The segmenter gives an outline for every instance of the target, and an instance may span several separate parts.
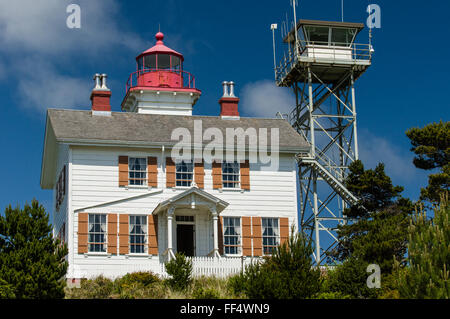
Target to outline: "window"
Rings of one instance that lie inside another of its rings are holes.
[[[181,61],[179,57],[175,56],[171,56],[171,68],[176,70],[180,69],[181,63],[180,63]]]
[[[237,162],[224,162],[222,165],[222,176],[223,188],[239,188],[240,180],[240,164]]]
[[[66,166],[64,166],[61,171],[58,180],[56,184],[56,211],[59,211],[59,209],[64,199],[64,198],[66,191]]]
[[[88,219],[88,252],[106,252],[106,215],[98,214],[89,214]]]
[[[166,54],[158,54],[157,60],[158,68],[159,69],[169,69],[170,67],[170,55]]]
[[[181,161],[181,162],[176,163],[176,186],[185,186],[190,187],[192,182],[193,176],[193,164],[194,163],[190,162]]]
[[[148,55],[144,57],[145,65],[144,63],[144,68],[147,69],[156,69],[156,55],[152,54],[154,55]]]
[[[330,29],[329,27],[319,26],[305,26],[306,35],[308,39],[308,42],[314,42],[314,44],[323,45],[329,45],[329,37]]]
[[[274,248],[279,245],[279,225],[278,218],[262,218],[262,226],[263,248],[263,253],[264,255],[271,254]]]
[[[357,30],[357,29],[334,28],[332,28],[332,29],[331,40],[331,44],[334,46],[349,46],[352,42],[356,34]]]
[[[177,215],[176,217],[176,221],[179,222],[194,222],[194,216],[181,216]]]
[[[147,216],[130,216],[129,224],[130,248],[130,253],[147,253]]]
[[[240,234],[241,236],[240,217],[223,217],[224,250],[225,254],[236,255],[241,253],[241,243]]]
[[[147,175],[147,165],[146,158],[130,158],[129,161],[129,185],[146,185]]]

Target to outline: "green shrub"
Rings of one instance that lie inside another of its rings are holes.
[[[367,269],[368,263],[355,258],[350,258],[342,264],[338,266],[333,270],[328,271],[326,278],[322,286],[322,293],[332,293],[353,298],[377,298],[380,289],[372,289],[367,286],[367,280],[368,276]]]
[[[195,299],[219,299],[221,298],[220,291],[219,293],[216,289],[212,288],[197,287],[194,291],[193,290],[192,297]]]
[[[100,276],[93,279],[82,279],[80,284],[80,288],[76,288],[66,289],[66,298],[77,299],[106,299],[111,298],[114,291],[114,285],[113,281],[109,279],[102,276]]]
[[[348,295],[345,295],[339,292],[320,292],[313,298],[316,299],[352,299],[352,297]]]
[[[172,277],[166,280],[166,281],[171,288],[177,290],[181,291],[187,289],[192,282],[192,261],[188,260],[182,253],[177,253],[174,260],[173,259],[165,264],[167,273]]]
[[[281,246],[275,249],[271,257],[267,257],[264,262],[251,264],[246,268],[244,272],[229,279],[229,283],[234,294],[244,294],[250,298],[255,299],[299,299],[310,298],[316,295],[320,290],[320,270],[312,267],[312,261],[311,256],[313,249],[309,240],[304,236],[300,234],[292,234],[289,239],[289,243],[286,242]]]
[[[0,278],[0,299],[14,299],[15,297],[14,291],[12,285],[8,284],[7,282]]]
[[[153,273],[151,272],[134,272],[132,273],[128,273],[124,276],[116,280],[118,284],[122,285],[126,284],[130,284],[134,283],[141,284],[144,286],[148,286],[152,284],[160,281],[159,277]]]
[[[228,288],[231,292],[233,295],[243,297],[241,296],[245,296],[246,284],[246,278],[243,272],[240,272],[242,273],[232,276],[229,277],[227,283]]]

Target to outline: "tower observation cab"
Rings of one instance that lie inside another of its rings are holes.
[[[291,30],[284,38],[283,41],[288,47],[288,54],[276,69],[276,80],[278,85],[283,86],[289,86],[295,78],[289,72],[295,68],[295,63],[309,64],[313,67],[321,79],[332,82],[338,80],[342,74],[350,65],[355,71],[355,79],[359,77],[367,68],[371,63],[372,49],[370,44],[361,44],[355,43],[356,38],[365,25],[361,23],[335,22],[311,20],[299,20],[296,29]]]
[[[122,103],[122,110],[142,113],[169,114],[192,115],[192,109],[202,92],[195,87],[195,79],[193,75],[183,69],[184,58],[182,54],[166,46],[163,41],[164,37],[164,33],[158,32],[155,36],[156,40],[156,44],[136,57],[137,70],[130,75],[126,84],[126,95]]]
[[[364,28],[364,24],[360,23],[337,22],[310,20],[299,20],[291,30],[282,36],[283,53],[281,61],[274,66],[276,86],[291,88],[295,95],[295,107],[286,117],[294,129],[298,132],[310,143],[311,149],[309,153],[299,154],[297,158],[300,184],[299,190],[300,212],[300,229],[315,242],[314,257],[317,265],[330,259],[328,252],[336,245],[338,237],[336,231],[338,226],[352,221],[344,215],[345,208],[358,204],[359,199],[345,187],[345,179],[348,173],[348,166],[359,157],[357,131],[357,120],[355,90],[355,82],[367,69],[371,64],[373,50],[371,44],[357,44],[357,37]]]

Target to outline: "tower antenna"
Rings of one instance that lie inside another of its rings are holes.
[[[296,11],[296,7],[298,4],[298,0],[291,0],[291,4],[293,8],[294,22],[295,41],[295,51],[294,51],[297,57],[299,56],[298,45],[297,25]]]
[[[341,0],[341,12],[342,22],[344,22],[344,0]]]

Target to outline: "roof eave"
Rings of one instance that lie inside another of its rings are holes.
[[[54,180],[55,170],[56,156],[52,156],[52,154],[56,153],[57,146],[57,142],[51,123],[47,110],[46,123],[44,137],[44,142],[42,156],[41,168],[40,185],[42,189],[52,189],[54,186]]]
[[[139,141],[117,140],[107,140],[85,139],[59,138],[56,142],[67,144],[81,146],[83,145],[88,146],[128,146],[132,147],[159,148],[163,146],[170,148],[176,145],[181,146],[178,141],[168,142],[159,142]],[[284,153],[295,153],[302,152],[310,150],[310,146],[300,146],[296,147],[288,146],[279,146],[279,152]],[[246,148],[235,148],[235,151],[256,151],[258,150]],[[203,147],[209,144],[211,147],[210,143],[206,143],[201,146]],[[192,148],[193,150],[198,149],[197,147],[193,146]],[[270,149],[270,145],[268,145],[268,149]]]

